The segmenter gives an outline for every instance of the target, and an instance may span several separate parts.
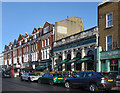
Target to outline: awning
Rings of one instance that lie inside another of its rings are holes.
[[[75,64],[80,63],[84,61],[86,61],[92,59],[91,57],[86,57],[88,56],[85,57],[80,59],[75,62]]]
[[[60,65],[68,61],[70,59],[66,59],[62,61],[57,63],[57,65]]]
[[[86,61],[92,59],[92,57],[89,57],[87,56],[81,59],[82,61]]]
[[[44,69],[46,66],[39,65],[34,69]]]
[[[74,58],[65,63],[66,64],[68,65],[80,59],[81,58]]]

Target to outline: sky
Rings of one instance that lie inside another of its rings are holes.
[[[95,26],[97,26],[97,7],[99,3],[100,2],[3,2],[2,5],[2,48],[0,51],[0,52],[4,50],[4,46],[7,45],[9,45],[9,43],[14,41],[14,39],[18,40],[19,34],[20,34],[24,35],[25,33],[26,32],[31,35],[34,28],[34,27],[38,28],[39,26],[43,26],[46,21],[51,23],[54,24],[55,24],[55,22],[62,20],[67,18],[67,16],[69,17],[76,16],[82,18],[84,27],[85,30]]]

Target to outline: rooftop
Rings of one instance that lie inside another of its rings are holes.
[[[120,0],[105,0],[102,2],[100,2],[98,6],[102,5],[108,2],[119,2]]]

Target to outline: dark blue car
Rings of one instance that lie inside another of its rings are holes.
[[[115,81],[113,77],[106,77],[101,74],[102,73],[94,72],[81,72],[77,74],[76,74],[71,77],[67,77],[65,80],[65,87],[67,88],[71,88],[73,86],[77,86],[85,88],[87,88],[91,91],[98,91],[100,89],[104,89],[109,90],[113,87],[115,86]]]

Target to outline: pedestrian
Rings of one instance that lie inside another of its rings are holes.
[[[71,71],[69,71],[69,77],[72,77],[73,76],[73,72]]]

